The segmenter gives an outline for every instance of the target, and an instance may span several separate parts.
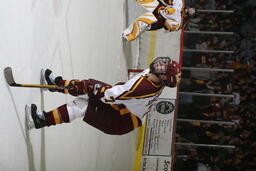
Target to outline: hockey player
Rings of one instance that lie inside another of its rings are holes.
[[[142,125],[141,119],[149,112],[153,104],[161,93],[165,86],[171,87],[175,87],[179,81],[181,73],[179,64],[168,57],[157,57],[152,63],[149,68],[138,74],[125,83],[119,83],[113,87],[105,83],[93,79],[83,80],[63,80],[62,77],[54,77],[52,71],[48,69],[44,71],[44,78],[49,85],[56,84],[59,86],[67,86],[71,88],[62,90],[58,89],[50,89],[50,91],[56,91],[70,94],[77,97],[70,103],[68,103],[48,112],[42,111],[43,112],[37,111],[37,107],[34,103],[28,108],[33,120],[29,122],[29,128],[33,122],[34,127],[38,129],[47,126],[70,122],[79,117],[83,117],[83,120],[92,126],[108,134],[119,135],[127,133]]]
[[[189,8],[185,9],[183,0],[135,0],[138,4],[142,5],[148,12],[142,15],[135,20],[128,28],[123,31],[122,35],[126,40],[131,41],[135,39],[139,36],[139,34],[146,30],[148,31],[152,30],[156,30],[164,28],[167,31],[176,31],[180,29],[183,25],[183,21],[185,16],[194,15],[196,11],[195,10],[194,8]]]

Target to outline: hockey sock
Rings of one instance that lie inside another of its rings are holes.
[[[47,125],[49,126],[63,123],[67,123],[70,122],[70,121],[68,113],[66,104],[64,105],[63,105],[59,107],[58,108],[48,112],[44,114],[47,121]]]
[[[123,31],[123,37],[127,39],[129,41],[131,41],[135,39],[150,25],[157,21],[156,17],[150,12],[146,13],[137,18],[128,28]]]

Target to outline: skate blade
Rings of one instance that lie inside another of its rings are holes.
[[[26,128],[29,130],[33,129],[34,127],[35,129],[35,126],[31,116],[31,107],[28,105],[26,105],[25,108],[25,116],[26,122],[25,120],[26,124]]]
[[[43,69],[41,69],[41,81],[40,81],[42,85],[47,85],[47,83],[45,79],[45,70]],[[49,89],[47,88],[42,88],[43,91],[47,91]]]

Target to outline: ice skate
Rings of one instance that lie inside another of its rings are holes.
[[[34,122],[33,122],[31,114],[31,107],[28,105],[26,105],[25,108],[25,116],[26,126],[28,130],[30,130],[34,128],[35,128]]]
[[[124,31],[122,34],[122,41],[125,41],[123,42],[129,41],[127,37],[128,33],[127,35]]]
[[[55,77],[53,73],[50,69],[42,69],[41,72],[43,80],[43,84],[46,85],[55,85],[60,81],[64,79],[60,76],[56,77]],[[53,88],[49,88],[48,90],[52,92],[58,91],[57,90]]]
[[[25,109],[26,117],[26,121],[27,127],[29,130],[35,128],[37,129],[47,126],[47,122],[44,116],[44,112],[41,113],[37,111],[37,106],[35,104],[31,104],[31,106],[27,105],[26,105]]]

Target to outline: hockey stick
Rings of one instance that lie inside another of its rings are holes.
[[[69,86],[65,87],[60,87],[56,85],[45,85],[29,84],[20,84],[15,82],[13,75],[12,68],[10,67],[6,67],[4,70],[4,75],[7,82],[10,86],[17,87],[23,87],[38,88],[50,88],[63,89],[67,88],[67,89],[71,88]]]

